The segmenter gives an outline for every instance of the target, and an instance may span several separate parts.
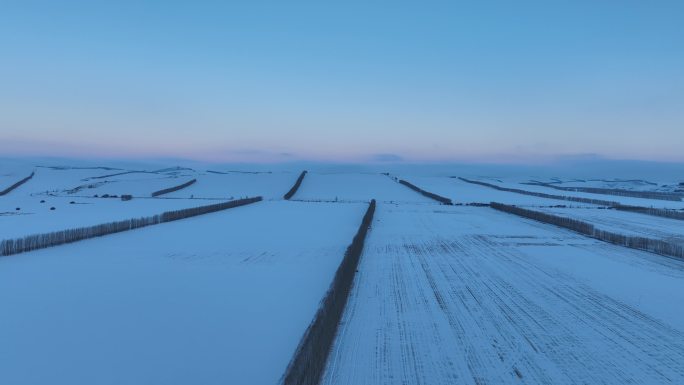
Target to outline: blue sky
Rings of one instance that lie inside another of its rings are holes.
[[[204,160],[246,161],[328,160],[333,161],[535,161],[578,154],[594,154],[611,158],[684,161],[684,2],[678,1],[493,1],[338,2],[44,1],[2,1],[0,5],[0,150],[4,154],[31,155],[133,157],[180,157]]]

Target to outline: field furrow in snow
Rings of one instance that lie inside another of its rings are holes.
[[[380,205],[362,257],[358,275],[324,378],[326,384],[393,384],[614,383],[676,383],[684,381],[684,317],[672,307],[684,300],[684,263],[597,242],[554,227],[518,218],[486,208],[444,207],[439,209],[399,207]]]
[[[275,384],[284,372],[304,332],[311,321],[356,230],[367,205],[308,204],[282,201],[261,203],[43,250],[0,258],[0,383],[16,385],[109,384]]]

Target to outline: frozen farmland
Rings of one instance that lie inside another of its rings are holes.
[[[657,184],[640,175],[628,180],[616,180],[610,175],[589,179],[547,179],[519,173],[507,178],[459,170],[393,167],[389,172],[375,167],[222,165],[72,164],[20,160],[0,164],[0,293],[0,385],[249,384],[669,384],[684,384],[684,218],[684,204],[676,176],[659,175]]]

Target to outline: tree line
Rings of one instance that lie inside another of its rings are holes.
[[[298,190],[307,172],[306,170],[303,170],[297,179],[295,183],[287,193],[282,197],[286,200],[290,200]]]
[[[317,385],[320,381],[340,323],[351,289],[353,281],[364,245],[366,236],[372,222],[377,201],[371,200],[357,232],[348,248],[328,290],[312,322],[307,329],[282,379],[283,385]]]
[[[656,239],[620,234],[594,228],[592,224],[579,220],[522,208],[515,206],[492,202],[489,206],[497,210],[565,228],[599,240],[622,246],[646,251],[662,255],[684,259],[684,246]]]
[[[500,186],[480,181],[470,180],[459,176],[458,179],[468,183],[480,185],[501,191],[510,192],[527,195],[551,199],[563,200],[605,206],[615,206],[620,204],[618,202],[595,199],[578,197],[564,196],[524,190],[520,189],[510,188]]]
[[[29,180],[35,175],[35,171],[28,176],[22,179],[5,189],[1,191],[0,192],[0,196],[6,195],[7,194],[13,190],[17,188],[28,181]]]
[[[480,185],[492,188],[497,190],[552,199],[572,201],[591,204],[607,206],[612,209],[635,212],[648,215],[668,218],[673,219],[684,220],[684,212],[671,209],[660,209],[638,206],[623,205],[618,202],[609,201],[578,197],[565,196],[542,193],[512,188],[508,188],[484,182],[466,179],[458,176],[458,179],[468,183]]]
[[[446,205],[453,205],[451,199],[429,192],[405,180],[398,180],[399,183],[406,186],[415,191],[429,198],[439,202]]]
[[[627,211],[650,215],[654,216],[658,216],[667,218],[680,220],[684,220],[684,211],[679,210],[667,209],[662,209],[646,207],[636,206],[622,205],[618,205],[613,207],[614,209],[623,211]]]
[[[193,179],[189,181],[179,185],[164,189],[156,191],[151,194],[152,197],[155,197],[177,191],[187,187],[195,183],[197,179]]]
[[[527,218],[569,229],[585,235],[592,236],[594,232],[594,227],[593,225],[583,221],[571,218],[563,217],[547,213],[526,209],[516,206],[503,204],[495,202],[491,202],[489,206],[497,210],[513,214]]]
[[[165,212],[161,214],[106,223],[97,225],[31,235],[20,238],[0,241],[0,256],[11,255],[73,242],[115,233],[182,219],[245,205],[261,201],[263,197],[253,197],[214,204]]]
[[[681,201],[681,195],[677,193],[653,191],[640,191],[592,187],[579,187],[557,186],[551,183],[537,182],[526,183],[532,185],[537,185],[551,188],[564,191],[584,192],[589,193],[610,195],[641,198],[672,201]]]

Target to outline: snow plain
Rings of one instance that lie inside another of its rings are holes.
[[[217,171],[213,172],[174,167],[162,169],[147,166],[150,171],[140,171],[145,164],[133,169],[56,166],[33,166],[21,164],[10,170],[5,164],[1,188],[10,185],[35,171],[35,177],[0,199],[0,239],[14,238],[31,234],[48,232],[158,214],[167,211],[199,206],[232,199],[257,196],[262,196],[266,199],[279,199],[291,186],[298,175],[294,172],[268,172],[250,173],[237,171],[229,172]],[[151,192],[178,185],[192,179],[197,179],[196,183],[184,189],[153,198]],[[123,193],[135,196],[133,200],[122,202],[119,198]],[[103,194],[116,195],[116,198],[102,198]]]
[[[322,203],[311,205],[295,202],[262,202],[252,205],[24,254],[0,258],[0,383],[18,385],[59,384],[275,384],[284,372],[306,328],[311,321],[366,208],[364,204],[336,205]]]
[[[467,204],[474,203],[482,203],[487,204],[491,202],[496,202],[514,205],[525,206],[535,206],[566,205],[570,204],[577,205],[584,205],[584,204],[562,200],[542,198],[528,195],[507,192],[498,190],[484,186],[465,182],[457,178],[445,177],[415,176],[402,177],[402,178],[426,190],[451,199],[455,203]]]
[[[674,209],[684,209],[684,201],[672,201],[631,197],[583,192],[559,190],[544,186],[523,184],[512,182],[500,182],[489,180],[483,180],[483,181],[504,187],[515,188],[528,191],[539,192],[550,194],[603,200],[617,202],[623,205],[630,205],[648,207]]]
[[[560,216],[578,219],[592,224],[597,228],[604,230],[608,230],[622,234],[663,240],[672,243],[684,245],[684,221],[680,220],[624,211],[610,209],[608,210],[598,210],[592,207],[576,208],[566,208],[542,207],[537,210]]]
[[[327,173],[309,172],[306,176],[294,199],[299,200],[318,200],[352,202],[367,202],[373,199],[383,202],[395,202],[419,204],[424,203],[433,203],[430,199],[424,197],[420,194],[405,187],[394,180],[390,176],[379,173]]]
[[[356,281],[325,376],[324,384],[435,384],[596,383],[613,384],[636,383],[681,383],[684,379],[684,313],[672,305],[684,302],[684,263],[604,244],[567,231],[484,208],[459,207],[427,208],[381,205],[378,210],[357,275]]]
[[[597,208],[591,205],[504,192],[450,178],[452,174],[517,188],[567,196],[572,193],[519,183],[538,177],[524,169],[458,166],[374,167],[315,165],[218,165],[117,162],[25,161],[0,162],[0,189],[36,171],[36,177],[0,199],[0,239],[114,221],[249,196],[263,196],[265,201],[229,210],[31,252],[0,258],[0,385],[199,384],[278,384],[303,334],[315,313],[371,198],[379,204],[323,381],[327,384],[465,384],[684,383],[684,267],[683,261],[608,244],[548,225],[482,207],[443,206],[396,182],[397,177],[461,204],[499,202],[530,207],[588,221],[603,229],[631,235],[643,235],[680,243],[684,233],[683,221]],[[194,178],[195,185],[157,198],[148,197],[153,191],[177,185]],[[310,170],[291,202],[281,200],[303,169]],[[582,196],[634,204],[634,198],[576,193]],[[134,194],[133,201],[92,197],[96,194]],[[667,201],[637,200],[647,206],[678,205]],[[659,175],[659,180],[676,182],[674,175]]]

